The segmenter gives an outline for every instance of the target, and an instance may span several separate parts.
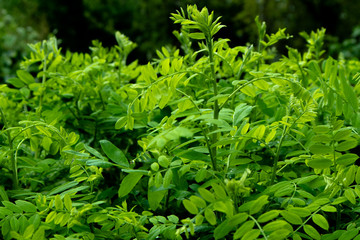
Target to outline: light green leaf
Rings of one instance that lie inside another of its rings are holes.
[[[57,213],[54,211],[50,212],[46,217],[45,222],[48,223],[52,222],[55,218]]]
[[[28,85],[32,83],[35,83],[35,80],[33,76],[28,72],[24,70],[17,70],[16,73],[20,80],[21,80],[26,84]]]
[[[325,217],[319,214],[316,214],[312,216],[312,218],[313,222],[322,228],[326,230],[330,229],[329,228],[329,224]]]
[[[11,79],[7,79],[6,82],[12,85],[17,88],[21,88],[25,86],[24,82],[22,81],[18,78],[9,78]]]
[[[0,186],[0,194],[1,200],[5,201],[9,201],[9,199],[5,190],[4,186]]]
[[[5,207],[13,212],[18,213],[22,213],[23,210],[21,209],[22,208],[9,201],[2,201],[2,203]]]
[[[317,143],[309,147],[309,149],[312,153],[317,154],[331,154],[333,151],[333,149],[329,146],[319,143]]]
[[[335,139],[333,140],[339,141],[344,140],[348,137],[349,137],[352,131],[350,130],[352,129],[345,128],[341,128],[343,129],[339,129],[335,134],[333,138]]]
[[[64,198],[64,202],[65,208],[69,211],[71,211],[72,207],[72,202],[71,198],[69,194],[65,194]]]
[[[340,143],[336,146],[336,150],[339,151],[346,151],[356,147],[357,145],[357,141],[355,140],[347,140],[345,141],[344,141]]]
[[[325,169],[330,167],[333,163],[331,159],[323,158],[311,158],[313,159],[308,159],[306,160],[306,164],[310,167],[316,169]]]
[[[253,98],[256,97],[256,92],[253,86],[249,85],[247,85],[241,89],[241,93],[242,92],[247,95]]]
[[[341,156],[336,159],[336,163],[340,165],[344,165],[346,166],[352,164],[359,158],[357,154],[349,153],[347,154],[345,154]]]
[[[201,40],[205,39],[205,35],[203,33],[199,32],[194,32],[196,33],[191,33],[188,35],[189,37],[197,40]]]
[[[204,214],[206,219],[211,225],[215,225],[217,223],[216,219],[216,215],[215,215],[214,211],[209,208],[206,208]]]
[[[35,230],[34,225],[31,224],[27,226],[23,234],[23,237],[26,239],[30,239],[32,236]]]
[[[271,232],[275,231],[279,229],[291,229],[292,231],[292,226],[290,224],[283,220],[276,220],[267,224],[263,227],[263,230],[267,232]]]
[[[124,117],[120,117],[116,122],[115,125],[115,129],[120,129],[124,127],[125,126],[127,121],[127,117],[126,116],[122,116]]]
[[[248,217],[249,216],[245,213],[239,213],[227,219],[218,226],[214,231],[214,235],[215,239],[219,239],[224,237],[232,230],[238,225],[245,221]]]
[[[189,198],[190,200],[190,201],[194,203],[198,208],[204,208],[206,207],[206,203],[205,200],[204,200],[201,198],[197,196],[193,195]]]
[[[107,140],[101,140],[100,143],[102,149],[109,158],[115,163],[123,167],[129,168],[129,163],[123,152],[109,141]]]
[[[214,191],[215,195],[217,199],[226,199],[227,197],[227,195],[224,188],[221,186],[217,184],[214,183],[212,184],[211,185]]]
[[[198,188],[198,191],[202,198],[203,197],[206,201],[211,202],[215,202],[215,196],[208,190],[204,188]]]
[[[183,204],[186,209],[187,210],[192,214],[196,214],[198,213],[198,209],[195,204],[191,201],[187,199],[184,199],[183,202]]]
[[[249,221],[248,221],[242,224],[236,231],[233,236],[233,239],[238,239],[242,237],[248,232],[252,230],[255,224],[255,222],[251,220]]]
[[[349,230],[348,230],[339,237],[338,240],[352,240],[350,239],[356,240],[360,239],[359,230],[360,229],[354,228]],[[357,238],[354,238],[355,237]]]
[[[324,206],[322,206],[321,209],[322,211],[329,212],[337,212],[337,209],[335,207],[328,205]]]
[[[56,195],[55,198],[55,207],[57,211],[62,211],[63,209],[63,203],[61,199],[60,195]]]
[[[252,106],[249,106],[244,103],[242,103],[236,107],[235,110],[233,118],[233,125],[235,126],[239,126],[242,122],[245,117],[249,115],[253,108]]]
[[[310,225],[306,224],[307,225],[303,225],[305,226],[303,227],[306,234],[310,236],[312,239],[319,240],[321,239],[321,235],[319,233],[315,228]]]
[[[280,213],[285,219],[285,220],[294,225],[299,225],[303,223],[302,219],[296,214],[285,210]]]
[[[288,236],[292,231],[288,229],[279,229],[273,232],[269,235],[268,240],[279,240],[286,239]],[[293,240],[297,239],[293,237]]]
[[[356,204],[355,194],[353,190],[351,189],[347,189],[344,191],[344,195],[348,201],[349,200],[352,204]]]
[[[260,223],[264,223],[269,221],[275,218],[279,215],[280,211],[278,210],[270,210],[270,211],[263,214],[259,216],[260,217],[256,220]]]
[[[244,240],[252,240],[257,238],[260,234],[260,230],[258,229],[253,229],[251,230],[246,233],[245,234],[241,239]]]
[[[166,172],[163,179],[163,186],[164,188],[168,188],[172,181],[173,176],[173,172],[171,168],[169,168]]]
[[[87,166],[95,166],[103,168],[109,168],[113,166],[113,164],[107,161],[99,159],[89,159],[91,160],[87,160],[86,163]]]
[[[251,206],[249,211],[250,215],[253,215],[259,212],[263,207],[264,206],[270,201],[266,200],[268,199],[268,195],[263,195],[258,198],[259,199],[254,200],[252,205]]]
[[[34,234],[33,233],[32,240],[41,240],[45,238],[45,232],[44,227],[39,227],[41,228],[38,228]]]
[[[37,211],[37,207],[33,204],[29,202],[22,200],[16,200],[15,202],[17,206],[19,206],[24,212],[33,213]]]
[[[119,198],[123,197],[130,193],[131,191],[136,185],[144,174],[140,173],[134,172],[136,173],[131,173],[126,176],[122,181],[120,185],[120,187],[118,193]]]

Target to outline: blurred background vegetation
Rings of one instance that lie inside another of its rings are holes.
[[[205,6],[214,11],[217,16],[222,16],[222,22],[228,27],[220,32],[219,37],[230,38],[232,45],[244,45],[249,42],[255,42],[257,37],[257,30],[254,20],[257,15],[267,23],[268,33],[274,32],[279,28],[287,28],[287,32],[295,37],[284,44],[297,48],[305,47],[305,43],[298,33],[302,31],[310,32],[322,27],[327,29],[326,49],[328,53],[337,57],[341,51],[343,58],[360,58],[360,22],[358,16],[358,9],[360,9],[360,1],[346,0],[205,0],[192,1],[186,0],[44,0],[0,0],[0,82],[13,76],[19,62],[30,51],[25,44],[45,39],[54,34],[60,41],[62,49],[85,52],[89,51],[92,40],[98,39],[105,46],[111,46],[116,44],[114,34],[117,29],[139,45],[131,57],[143,63],[154,57],[155,50],[165,45],[171,46],[177,44],[176,38],[172,35],[172,31],[178,29],[169,18],[170,14],[181,7],[186,8],[187,4],[197,4],[199,8]],[[279,46],[280,52],[285,50],[285,46]]]

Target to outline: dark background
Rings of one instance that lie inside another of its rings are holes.
[[[155,50],[165,45],[177,45],[176,38],[171,34],[173,30],[179,29],[179,25],[174,25],[169,18],[171,13],[187,5],[196,3],[199,8],[206,6],[209,10],[213,10],[216,16],[222,16],[221,22],[228,27],[219,32],[218,37],[231,38],[231,45],[244,45],[249,42],[256,42],[257,36],[257,30],[254,20],[257,15],[267,23],[268,34],[274,32],[281,28],[287,28],[287,32],[295,37],[284,43],[296,48],[305,48],[305,41],[297,34],[302,31],[310,32],[322,27],[327,29],[326,47],[328,54],[337,56],[341,51],[346,58],[356,58],[360,56],[360,51],[358,42],[360,33],[358,13],[360,6],[360,1],[346,0],[212,0],[193,1],[187,0],[182,1],[168,0],[0,0],[0,51],[5,59],[0,59],[2,69],[11,68],[6,73],[0,69],[0,77],[4,79],[11,75],[11,69],[16,65],[17,61],[27,54],[26,43],[44,39],[54,34],[60,41],[63,49],[74,51],[88,52],[92,40],[98,39],[106,46],[112,46],[116,44],[114,35],[115,31],[120,31],[139,45],[131,57],[144,63],[154,56]],[[6,17],[11,17],[12,25],[7,23]]]

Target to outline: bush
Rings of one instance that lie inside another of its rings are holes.
[[[323,44],[325,29],[301,34],[307,43],[307,50],[303,53],[288,46],[288,55],[277,60],[273,47],[276,42],[291,38],[282,28],[274,34],[266,34],[266,24],[256,19],[259,36],[256,46],[230,46],[229,39],[216,39],[216,35],[224,26],[205,8],[199,10],[193,4],[173,14],[171,19],[182,28],[174,33],[182,45],[180,49],[162,47],[157,53],[157,58],[145,65],[127,61],[127,57],[136,45],[120,33],[116,33],[117,46],[110,49],[103,48],[99,42],[94,42],[90,54],[70,53],[62,54],[54,38],[30,46],[33,54],[21,64],[23,69],[17,71],[17,78],[9,79],[7,85],[1,85],[0,106],[2,123],[0,156],[2,180],[0,191],[3,206],[0,210],[3,239],[110,239],[180,239],[194,237],[204,239],[353,239],[359,233],[358,216],[353,214],[359,203],[360,170],[357,164],[360,121],[358,101],[359,85],[359,63],[324,57]],[[36,68],[35,72],[26,71]]]

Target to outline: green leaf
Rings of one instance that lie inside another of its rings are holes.
[[[172,181],[173,177],[173,172],[171,168],[169,168],[166,172],[164,176],[163,182],[163,186],[164,188],[168,188],[170,185]]]
[[[216,220],[216,216],[213,210],[209,209],[211,208],[206,208],[204,212],[204,215],[207,221],[212,225],[216,225],[217,221]]]
[[[155,211],[159,206],[167,191],[165,190],[157,190],[155,187],[155,190],[153,190],[155,182],[152,176],[149,180],[148,189],[148,201],[151,209]]]
[[[313,222],[322,228],[326,230],[330,229],[329,228],[329,224],[325,217],[319,214],[316,214],[312,216],[312,218]]]
[[[335,139],[333,140],[339,141],[344,140],[351,134],[352,130],[347,128],[341,128],[343,129],[339,129],[335,134],[333,138]]]
[[[337,212],[337,209],[335,207],[328,205],[324,206],[322,206],[321,209],[322,211],[329,212]]]
[[[130,165],[123,152],[110,142],[111,141],[106,140],[102,140],[100,141],[101,147],[102,149],[109,158],[115,163],[123,167],[128,168],[129,168]]]
[[[291,225],[285,221],[283,220],[276,220],[267,224],[263,227],[263,230],[267,232],[271,232],[275,231],[279,229],[292,229]]]
[[[28,85],[32,83],[35,83],[35,80],[33,76],[28,72],[24,70],[17,70],[16,73],[20,80],[21,80],[26,84]]]
[[[347,140],[345,141],[344,141],[340,143],[336,146],[336,150],[339,151],[346,151],[356,147],[357,145],[357,141],[355,140]]]
[[[303,223],[302,219],[296,214],[285,210],[283,212],[282,210],[280,214],[285,218],[285,220],[294,225],[299,225]]]
[[[259,212],[263,207],[264,206],[270,201],[266,200],[268,199],[268,195],[263,195],[258,198],[259,199],[254,200],[252,205],[251,206],[249,211],[250,215],[253,215]]]
[[[27,226],[23,234],[23,237],[26,239],[30,239],[32,236],[35,230],[34,225],[31,224]]]
[[[235,228],[238,225],[245,221],[248,217],[249,216],[245,213],[239,213],[229,218],[224,221],[217,227],[216,227],[214,231],[214,235],[215,239],[219,239],[224,237],[229,234],[229,232]]]
[[[123,197],[130,193],[131,191],[136,185],[144,174],[140,173],[134,172],[136,173],[131,173],[126,176],[122,181],[120,185],[120,187],[118,193],[119,198]]]
[[[90,153],[100,159],[105,159],[105,157],[99,152],[95,149],[91,147],[86,144],[84,144],[84,148]]]
[[[73,210],[72,209],[72,202],[71,198],[69,194],[65,194],[64,198],[64,202],[65,208],[69,211]]]
[[[208,190],[204,188],[198,188],[198,191],[202,198],[205,198],[203,199],[209,202],[215,202],[215,196]]]
[[[211,185],[214,191],[215,195],[217,199],[226,199],[227,197],[227,195],[224,188],[221,186],[217,184],[214,183]]]
[[[240,91],[249,96],[253,98],[256,97],[256,92],[253,86],[249,85],[247,85],[240,90]]]
[[[359,231],[359,229],[356,228],[348,230],[339,237],[338,240],[352,240],[350,239],[356,240],[360,238]],[[356,237],[357,236],[359,237]],[[354,238],[355,237],[357,238]]]
[[[32,240],[41,240],[45,238],[45,232],[44,227],[40,227],[40,229],[39,227],[33,235]]]
[[[341,156],[336,159],[336,163],[340,165],[344,165],[346,166],[352,164],[359,158],[357,154],[349,153],[347,154],[345,154]]]
[[[308,159],[306,160],[306,164],[310,167],[316,169],[325,169],[330,167],[333,163],[331,159],[323,158],[311,158],[313,159]]]
[[[251,230],[246,233],[245,234],[242,238],[242,240],[252,240],[257,238],[260,234],[260,230],[258,229],[253,229]]]
[[[2,204],[8,209],[15,213],[22,213],[23,210],[21,209],[22,208],[9,201],[2,201]]]
[[[4,187],[5,186],[0,186],[0,194],[1,200],[5,201],[9,201],[9,199]]]
[[[191,201],[187,199],[184,199],[183,202],[183,204],[186,209],[186,210],[192,214],[196,214],[198,213],[198,209],[195,204]]]
[[[319,143],[317,143],[309,147],[309,149],[312,153],[317,154],[331,154],[333,151],[333,149],[329,146]]]
[[[288,229],[279,229],[273,232],[269,235],[268,240],[279,240],[286,239],[288,236],[292,231]],[[297,239],[294,237],[293,237],[293,240]],[[301,238],[299,239],[301,240]]]
[[[233,239],[238,239],[242,237],[248,232],[252,230],[255,224],[255,222],[251,220],[252,221],[248,221],[242,224],[236,231],[233,236]]]
[[[348,201],[349,200],[352,204],[356,204],[355,194],[353,190],[348,188],[348,190],[347,188],[344,192],[344,195]]]
[[[24,82],[17,78],[9,78],[11,79],[7,79],[6,82],[12,85],[17,88],[21,88],[25,86]]]
[[[86,163],[87,166],[95,166],[103,168],[109,168],[113,166],[113,164],[107,161],[99,159],[89,159],[91,160],[87,160]]]
[[[205,35],[203,33],[197,32],[196,33],[192,33],[188,34],[189,37],[197,40],[201,40],[205,39]]]
[[[120,117],[116,122],[115,125],[115,129],[120,129],[122,128],[126,125],[127,121],[127,117],[126,116],[122,116],[124,117]]]
[[[191,202],[192,202],[197,206],[195,207],[201,208],[205,208],[206,206],[206,202],[201,198],[197,196],[194,195],[189,198]]]
[[[272,129],[265,139],[265,142],[268,143],[272,140],[273,140],[274,136],[275,138],[276,133],[276,129]]]
[[[20,227],[20,223],[18,219],[17,219],[15,215],[13,215],[10,219],[10,224],[11,230],[15,231],[16,232],[18,231]]]
[[[37,211],[37,207],[33,204],[29,202],[22,200],[16,200],[15,202],[17,206],[19,206],[24,212],[33,213]]]
[[[277,218],[280,212],[279,210],[270,210],[270,211],[263,214],[259,216],[260,217],[256,220],[260,223],[264,223],[274,219]]]
[[[55,207],[57,211],[62,211],[63,209],[63,203],[61,199],[60,195],[56,195],[55,198]]]
[[[319,240],[321,239],[321,235],[319,233],[315,228],[310,225],[306,224],[307,225],[303,225],[305,226],[303,227],[306,234],[310,236],[312,239]]]
[[[248,106],[247,104],[243,103],[242,103],[236,107],[234,112],[233,121],[234,126],[240,126],[244,118],[250,114],[253,108],[252,106]]]
[[[331,128],[329,125],[317,125],[319,126],[315,126],[313,130],[314,130],[315,133],[320,134],[325,134],[329,132]]]

